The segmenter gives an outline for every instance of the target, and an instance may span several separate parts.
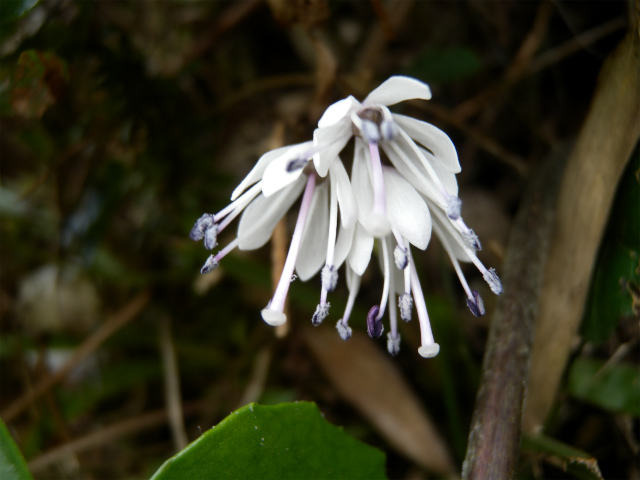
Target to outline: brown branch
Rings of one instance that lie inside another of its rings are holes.
[[[553,213],[563,166],[566,155],[562,152],[551,157],[534,177],[523,200],[511,234],[504,266],[504,293],[499,299],[493,318],[484,356],[481,383],[472,420],[466,457],[463,466],[463,479],[512,479],[518,461],[522,415],[525,387],[523,379],[527,378],[534,320],[552,223]]]
[[[638,61],[640,57],[640,32],[631,29],[626,37],[606,61],[598,79],[598,87],[568,163],[558,203],[558,211],[544,281],[532,355],[531,374],[529,381],[530,394],[525,415],[525,430],[536,430],[544,422],[551,407],[571,351],[583,312],[593,266],[619,179],[640,134],[640,69]]]
[[[45,378],[37,384],[33,388],[16,400],[0,414],[6,423],[10,422],[34,401],[67,376],[71,370],[118,330],[135,318],[143,309],[151,298],[148,291],[137,296],[124,306],[121,310],[110,316],[98,330],[78,347],[72,357],[54,374]]]

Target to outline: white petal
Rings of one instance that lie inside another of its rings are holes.
[[[291,207],[300,195],[306,183],[306,176],[301,176],[297,181],[268,198],[261,194],[247,207],[243,213],[238,226],[239,250],[250,250],[260,248],[269,240],[276,225]]]
[[[321,177],[325,177],[331,166],[334,162],[338,160],[338,155],[344,148],[349,141],[353,134],[350,121],[346,119],[342,121],[324,128],[319,128],[315,129],[313,142],[315,147],[320,150],[314,155],[313,159],[316,170]]]
[[[362,276],[366,269],[370,261],[372,250],[373,250],[374,238],[369,234],[365,230],[358,222],[355,229],[353,241],[348,257],[349,265],[357,275]]]
[[[413,140],[430,150],[434,155],[442,167],[453,173],[459,173],[461,169],[455,147],[453,143],[450,139],[443,131],[428,123],[411,117],[397,114],[393,114],[393,119]]]
[[[401,235],[413,245],[422,250],[427,248],[431,235],[432,224],[428,206],[419,194],[395,169],[385,166],[383,171],[387,200],[387,214],[390,220],[397,228]]]
[[[306,142],[302,144],[291,145],[278,148],[265,153],[260,158],[256,164],[246,177],[241,182],[232,193],[231,199],[232,201],[236,199],[251,185],[260,180],[269,164],[277,158],[288,153],[291,149],[298,148],[303,145],[310,147],[310,142]]]
[[[337,238],[334,254],[334,266],[337,270],[346,259],[352,246],[355,228],[356,223],[348,227],[341,226]]]
[[[335,188],[337,196],[341,220],[341,224],[346,227],[353,226],[357,219],[357,208],[352,186],[345,168],[341,161],[335,161],[330,168],[330,174],[331,188]]]
[[[301,280],[306,281],[318,272],[325,263],[327,250],[327,239],[329,227],[328,188],[328,183],[324,182],[315,188],[303,234],[296,264],[296,270]]]
[[[458,195],[458,185],[457,181],[456,174],[449,170],[444,167],[441,162],[436,160],[431,162],[432,166],[443,185],[448,194],[457,197]],[[430,157],[436,159],[426,150],[421,148],[420,150],[426,155],[430,155]]]
[[[318,123],[318,128],[324,128],[334,124],[345,118],[350,117],[352,111],[360,107],[360,104],[352,95],[329,106],[320,119]]]
[[[362,105],[371,106],[378,104],[386,106],[392,105],[406,100],[415,99],[420,99],[429,100],[431,97],[431,92],[428,85],[418,80],[404,76],[393,76],[384,82],[370,93],[364,101]]]
[[[296,148],[290,150],[272,161],[266,168],[262,177],[262,192],[264,196],[268,197],[279,191],[299,178],[305,168],[298,168],[289,172],[287,168],[291,161],[297,159],[300,155],[304,154],[304,149]]]
[[[354,289],[358,290],[360,285],[360,281],[361,279],[359,275],[357,275],[348,265],[345,267],[346,273],[346,278],[348,290],[351,292]]]
[[[408,146],[405,142],[393,142],[380,144],[392,164],[405,179],[418,191],[434,202],[439,205],[446,205],[446,202],[439,190],[434,183],[415,154]]]
[[[353,164],[352,169],[351,181],[353,194],[356,202],[358,213],[358,221],[366,220],[366,216],[370,214],[373,207],[373,189],[370,172],[371,166],[366,155],[364,143],[360,139],[356,139]]]

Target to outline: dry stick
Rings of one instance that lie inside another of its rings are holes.
[[[449,124],[461,131],[481,148],[506,164],[512,167],[522,176],[526,176],[529,168],[523,158],[508,151],[498,143],[478,130],[469,126],[457,117],[455,113],[450,112],[443,108],[428,102],[421,102],[411,101],[412,106],[418,109],[429,112],[440,120]]]
[[[148,291],[138,295],[119,311],[109,317],[103,325],[78,348],[70,359],[54,374],[42,380],[29,391],[15,401],[0,414],[6,423],[10,422],[35,400],[67,376],[69,372],[85,358],[94,351],[108,338],[138,315],[149,301],[150,295]]]
[[[582,50],[588,46],[622,28],[626,25],[626,19],[619,17],[580,34],[570,40],[539,55],[535,60],[531,60],[526,64],[511,65],[499,83],[494,84],[454,108],[452,112],[460,122],[478,113],[486,104],[494,99],[499,94],[504,95],[505,90],[509,88],[525,77],[539,72]]]
[[[182,402],[181,398],[179,373],[176,355],[171,333],[170,317],[164,316],[160,318],[159,327],[159,340],[160,348],[163,364],[166,408],[175,448],[178,452],[187,446],[188,440],[183,419]]]
[[[504,293],[499,299],[493,317],[483,363],[481,383],[472,420],[467,452],[462,471],[463,479],[512,479],[518,460],[525,384],[523,380],[527,377],[532,339],[533,326],[552,223],[554,207],[566,153],[562,152],[553,155],[534,176],[524,197],[510,237],[504,268]]]
[[[66,456],[79,453],[102,445],[111,443],[118,439],[128,435],[165,424],[168,415],[166,410],[162,409],[147,413],[98,430],[92,433],[44,453],[28,463],[29,470],[33,473],[43,470]],[[189,416],[199,412],[208,406],[208,401],[200,401],[184,405],[184,415]]]
[[[573,345],[583,312],[593,266],[619,179],[640,134],[640,33],[636,27],[630,30],[626,37],[606,61],[598,80],[598,87],[568,163],[560,194],[554,234],[550,248],[543,286],[532,354],[528,396],[524,422],[524,430],[536,430],[543,424],[552,405]],[[639,8],[640,2],[636,1],[635,6]]]

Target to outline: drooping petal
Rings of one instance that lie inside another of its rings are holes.
[[[324,182],[315,189],[302,237],[300,248],[296,264],[296,270],[300,279],[304,282],[317,273],[324,264],[326,259],[326,249],[329,226],[328,189],[328,183]]]
[[[430,240],[432,224],[428,206],[419,194],[395,169],[385,166],[383,170],[387,199],[387,213],[390,220],[404,238],[421,250],[426,249]]]
[[[330,170],[331,189],[335,188],[337,196],[341,220],[341,224],[345,227],[353,226],[357,219],[357,210],[356,201],[353,193],[352,186],[345,168],[341,161],[332,163]]]
[[[304,168],[296,168],[291,171],[288,167],[293,160],[299,155],[303,153],[297,149],[291,150],[285,154],[280,156],[272,161],[265,169],[262,179],[262,192],[265,197],[269,197],[283,188],[297,180],[303,172]]]
[[[372,178],[373,174],[371,162],[367,154],[367,148],[362,140],[356,139],[355,146],[354,159],[351,178],[354,196],[357,200],[358,217],[358,221],[367,231],[371,235],[375,237],[382,237],[388,235],[391,231],[389,222],[386,213],[380,213],[374,212],[375,205]]]
[[[348,227],[341,226],[337,238],[334,254],[334,268],[338,269],[346,259],[350,251],[353,241],[356,224],[354,224]]]
[[[374,238],[357,222],[354,234],[352,245],[348,257],[348,261],[349,265],[357,275],[362,276],[364,273],[370,261],[374,243]]]
[[[306,176],[301,176],[295,182],[268,198],[261,194],[246,208],[240,220],[238,228],[239,250],[250,250],[260,248],[269,240],[276,225],[297,199],[300,195],[305,186]]]
[[[314,136],[313,144],[318,150],[313,157],[314,165],[318,174],[322,177],[326,176],[331,166],[338,161],[338,156],[353,135],[352,129],[348,119],[343,119],[342,121],[323,128],[318,128],[314,131],[313,138]]]
[[[381,146],[392,164],[398,171],[416,190],[436,204],[444,208],[447,204],[439,189],[425,170],[420,161],[414,153],[405,142],[390,142]]]
[[[429,86],[422,82],[412,78],[403,76],[392,76],[371,92],[363,102],[363,105],[370,106],[377,104],[388,106],[404,101],[412,99],[420,99],[429,100],[431,97],[431,92]]]
[[[459,173],[461,169],[456,149],[453,143],[450,139],[443,131],[428,123],[414,118],[398,114],[393,114],[394,121],[415,141],[430,150],[444,168],[453,173]]]
[[[311,145],[310,141],[299,144],[286,146],[269,151],[262,155],[256,164],[246,177],[243,179],[233,192],[231,198],[232,201],[236,199],[250,186],[261,179],[266,169],[272,161],[282,156],[290,153],[294,150],[301,150],[302,145],[309,149]]]
[[[358,108],[360,104],[352,95],[346,98],[334,103],[327,108],[318,122],[318,128],[324,128],[335,124],[346,118],[350,117],[352,111]]]

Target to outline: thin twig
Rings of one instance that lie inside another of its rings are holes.
[[[463,467],[463,479],[512,479],[518,459],[525,385],[523,379],[527,378],[532,340],[533,327],[553,218],[553,213],[566,152],[562,151],[550,158],[539,173],[534,177],[524,198],[511,235],[504,267],[504,292],[498,302],[493,318],[483,363],[483,372],[470,431],[468,448]]]
[[[623,29],[627,24],[627,20],[623,17],[619,17],[611,20],[580,34],[568,41],[543,53],[523,72],[523,76],[534,74],[584,49],[588,46],[618,30]]]
[[[179,375],[176,355],[171,332],[170,318],[166,316],[162,316],[159,322],[159,340],[161,354],[163,362],[165,397],[167,412],[175,448],[178,452],[187,446],[188,440],[185,428],[183,417]]]
[[[493,140],[479,131],[467,125],[454,113],[448,111],[431,103],[425,102],[417,102],[411,101],[413,107],[429,112],[442,121],[448,123],[462,132],[480,147],[507,165],[511,166],[522,176],[526,176],[529,168],[524,160],[519,156],[510,152]]]
[[[68,455],[75,454],[113,442],[118,439],[148,429],[163,425],[167,422],[168,410],[162,409],[143,414],[107,427],[102,428],[92,433],[51,450],[37,457],[28,463],[29,470],[34,473],[43,470]],[[209,406],[209,401],[199,401],[184,405],[184,416],[190,416]]]
[[[54,374],[43,379],[29,391],[16,400],[0,414],[6,423],[12,420],[34,401],[67,376],[71,370],[96,349],[106,340],[122,327],[135,318],[143,310],[150,298],[150,293],[147,291],[140,294],[124,306],[121,310],[110,316],[98,330],[78,347],[72,357]]]

